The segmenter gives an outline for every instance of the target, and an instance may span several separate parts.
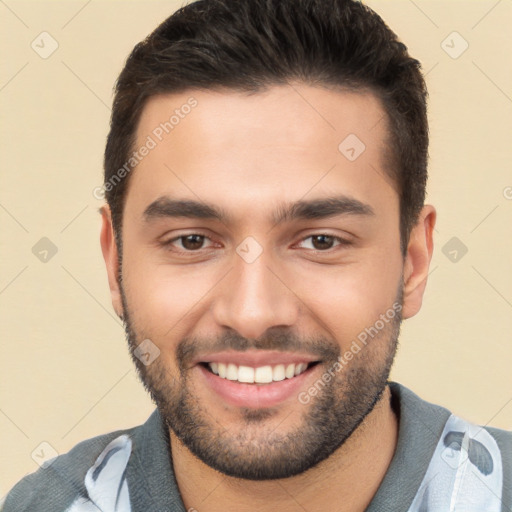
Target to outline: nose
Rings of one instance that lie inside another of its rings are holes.
[[[254,261],[249,263],[237,255],[234,256],[234,266],[220,285],[212,308],[215,320],[220,327],[234,329],[239,335],[252,339],[257,339],[268,329],[274,327],[290,327],[297,322],[299,311],[299,300],[276,270],[264,253]]]

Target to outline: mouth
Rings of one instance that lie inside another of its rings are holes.
[[[238,352],[231,351],[203,356],[203,360],[195,361],[194,372],[203,388],[213,395],[214,404],[220,398],[225,404],[237,407],[252,408],[260,408],[277,406],[287,402],[291,404],[296,400],[300,391],[313,384],[317,373],[321,372],[321,361],[306,355],[258,351]]]
[[[294,378],[300,375],[319,363],[319,361],[308,362],[271,365],[265,365],[256,367],[241,365],[237,365],[233,363],[221,362],[204,362],[200,363],[206,370],[223,379],[234,381],[239,383],[263,385]]]

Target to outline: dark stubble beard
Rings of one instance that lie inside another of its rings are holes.
[[[145,337],[135,332],[128,301],[121,285],[125,329],[131,355],[143,385],[150,394],[167,426],[190,451],[207,465],[229,476],[251,480],[264,480],[286,478],[302,473],[326,459],[346,441],[379,401],[387,385],[390,371],[396,352],[402,316],[400,308],[379,333],[374,337],[339,371],[334,371],[334,376],[328,383],[324,383],[306,406],[297,401],[297,409],[303,409],[302,421],[286,434],[274,431],[264,421],[278,413],[278,408],[240,409],[240,425],[236,431],[225,429],[195,397],[190,388],[190,362],[197,354],[206,351],[261,349],[294,351],[298,350],[317,355],[325,372],[332,371],[342,353],[337,342],[323,337],[312,339],[299,339],[287,329],[268,329],[263,339],[249,340],[231,332],[213,340],[185,338],[178,343],[175,359],[180,373],[174,376],[165,364],[162,357],[158,357],[151,365],[145,366],[132,352]],[[395,304],[402,305],[403,289],[401,284]]]

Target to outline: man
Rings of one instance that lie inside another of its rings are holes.
[[[512,511],[512,433],[475,426],[420,398],[399,384],[388,382],[402,319],[414,316],[420,309],[433,248],[434,208],[424,204],[428,146],[425,85],[419,64],[378,16],[361,3],[348,0],[202,0],[180,9],[133,50],[118,80],[105,156],[105,194],[101,240],[114,308],[124,322],[131,354],[144,384],[158,408],[144,425],[87,440],[19,483],[6,498],[4,511],[304,511]]]

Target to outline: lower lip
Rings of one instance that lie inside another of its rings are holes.
[[[304,388],[306,379],[308,379],[318,365],[309,368],[299,375],[292,378],[265,384],[255,384],[241,383],[222,378],[213,373],[201,365],[197,365],[196,367],[212,390],[223,398],[225,402],[238,407],[259,408],[271,407],[279,404],[291,397],[297,397],[301,389]]]

